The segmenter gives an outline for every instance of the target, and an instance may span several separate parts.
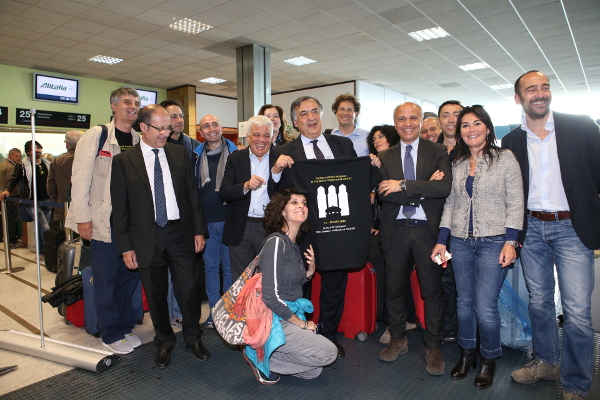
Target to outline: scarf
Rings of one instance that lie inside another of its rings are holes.
[[[217,148],[213,150],[209,150],[207,144],[205,144],[201,157],[200,179],[202,188],[207,183],[211,181],[209,171],[207,156],[211,156],[221,154],[218,165],[217,170],[216,176],[215,191],[219,191],[222,180],[229,151],[225,138],[221,137],[221,142]]]
[[[271,330],[273,313],[267,308],[262,300],[262,274],[258,273],[248,280],[240,292],[234,306],[235,313],[245,313],[246,317],[246,326],[243,332],[244,343],[257,351],[257,357],[259,362],[264,360],[264,346],[269,336]]]

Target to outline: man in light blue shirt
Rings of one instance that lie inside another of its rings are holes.
[[[600,200],[598,196],[600,185],[600,129],[589,116],[564,114],[550,110],[552,97],[549,78],[539,71],[529,71],[518,78],[515,84],[515,101],[524,109],[523,123],[502,139],[502,146],[513,151],[521,167],[526,207],[525,227],[519,236],[522,249],[520,254],[530,299],[529,310],[533,330],[532,337],[535,358],[523,368],[513,372],[511,376],[514,381],[524,384],[532,384],[541,380],[560,380],[564,399],[582,399],[586,397],[591,386],[593,373],[594,334],[591,312],[591,299],[594,286],[594,250],[600,249]],[[554,299],[556,280],[560,288],[564,320],[561,342],[558,331]]]
[[[264,225],[264,209],[271,199],[267,190],[267,183],[270,177],[271,138],[273,133],[273,125],[270,119],[264,116],[254,116],[248,120],[249,129],[247,134],[248,148],[233,152],[228,157],[222,182],[219,190],[219,194],[222,200],[230,204],[223,230],[223,243],[229,246],[231,274],[232,282],[236,281],[256,255],[258,255],[262,247],[262,243],[266,236]]]
[[[333,135],[347,137],[353,142],[353,146],[358,157],[369,155],[368,150],[367,138],[370,132],[355,125],[355,120],[360,111],[360,103],[356,97],[350,93],[346,93],[338,96],[335,100],[332,106],[332,110],[338,119],[339,127],[335,129],[330,133]]]

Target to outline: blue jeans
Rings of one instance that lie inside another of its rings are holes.
[[[475,348],[478,328],[480,336],[480,355],[489,359],[501,357],[502,353],[500,335],[500,319],[498,309],[498,299],[502,285],[508,271],[498,263],[499,257],[505,241],[505,235],[463,239],[451,236],[450,241],[450,250],[453,256],[452,262],[456,285],[457,295],[458,343],[462,348]]]
[[[130,333],[135,323],[133,312],[132,297],[140,279],[139,272],[127,269],[118,251],[113,227],[112,230],[110,243],[91,239],[90,252],[94,283],[94,300],[97,314],[98,326],[103,342],[109,344],[124,338],[125,335]]]
[[[528,217],[528,228],[521,255],[523,270],[529,292],[529,310],[533,331],[532,339],[535,356],[547,364],[561,364],[560,373],[560,380],[565,391],[586,395],[591,385],[593,349],[593,330],[591,316],[591,297],[594,285],[593,252],[583,244],[573,229],[571,220],[551,221],[541,221],[534,217]],[[554,295],[555,285],[553,269],[556,264],[564,318],[562,344],[562,358],[555,312]]]
[[[222,241],[224,221],[220,222],[208,223],[209,237],[206,241],[205,249],[203,254],[203,258],[205,265],[205,271],[206,291],[209,303],[209,307],[212,309],[221,296],[221,284],[219,271],[221,265],[223,269],[223,292],[226,292],[230,287],[232,283],[229,249]]]
[[[51,215],[51,208],[47,207],[43,207],[38,205],[38,226],[39,248],[39,254],[44,256],[44,244],[43,233],[49,229],[49,222]],[[26,206],[27,212],[31,218],[35,220],[34,206]],[[39,201],[48,201],[51,199],[43,199]]]
[[[168,274],[168,294],[167,298],[169,313],[171,319],[181,319],[182,315],[181,311],[176,299],[173,287],[173,283],[171,273],[169,269]]]

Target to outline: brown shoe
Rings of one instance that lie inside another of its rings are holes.
[[[379,355],[379,359],[386,362],[392,362],[396,360],[399,355],[405,354],[408,350],[408,340],[406,336],[404,338],[398,339],[391,338],[389,344],[381,351]]]
[[[532,384],[542,380],[556,380],[559,378],[560,366],[559,364],[553,365],[545,363],[539,359],[535,358],[521,369],[515,371],[510,375],[513,381],[523,384]]]
[[[445,367],[443,358],[440,349],[434,349],[426,348],[426,361],[427,363],[426,370],[429,374],[434,375],[444,375],[444,367]]]

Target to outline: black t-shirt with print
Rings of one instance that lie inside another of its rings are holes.
[[[120,130],[115,127],[115,135],[121,151],[122,153],[133,146],[132,136],[130,132],[124,132]]]

